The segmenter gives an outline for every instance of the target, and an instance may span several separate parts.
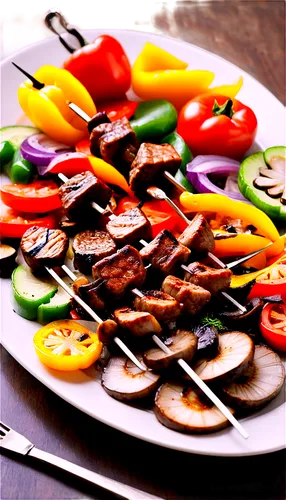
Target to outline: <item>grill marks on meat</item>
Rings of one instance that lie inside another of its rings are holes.
[[[151,225],[148,219],[143,212],[143,211],[136,207],[123,213],[108,222],[106,228],[110,235],[118,244],[122,245],[131,244],[136,241],[142,238],[147,239],[151,238]]]
[[[229,269],[214,269],[198,262],[193,262],[188,267],[189,272],[185,273],[184,279],[189,282],[202,287],[209,291],[211,294],[215,294],[228,288],[230,285],[232,273]]]
[[[146,271],[139,253],[134,247],[127,245],[116,253],[98,262],[93,266],[92,271],[94,279],[100,279],[105,281],[104,286],[104,290],[108,293],[119,298],[123,296],[128,289],[142,285],[146,276]]]
[[[63,208],[67,216],[71,219],[78,219],[84,216],[83,211],[90,211],[92,210],[90,206],[91,201],[95,201],[100,205],[105,206],[111,197],[112,191],[109,187],[90,172],[87,171],[80,174],[75,175],[63,184],[59,189],[59,196],[60,196]]]
[[[108,233],[104,231],[92,230],[86,230],[76,235],[73,242],[74,260],[74,267],[84,274],[91,274],[92,267],[95,263],[104,258],[113,254],[116,250],[116,245]]]
[[[164,230],[158,234],[155,239],[142,249],[139,251],[143,259],[151,263],[154,268],[158,269],[165,274],[168,274],[173,271],[176,266],[180,263],[186,263],[191,253],[189,249],[180,243],[178,241],[168,230]]]
[[[161,326],[153,315],[148,312],[134,311],[128,307],[124,307],[114,311],[114,315],[115,319],[122,328],[127,330],[131,332],[135,337],[140,337],[152,334],[160,334],[162,330]]]
[[[53,267],[62,265],[64,261],[69,244],[69,240],[66,234],[62,231],[58,229],[48,229],[36,226],[33,226],[25,232],[21,240],[21,249],[25,260],[29,266],[33,271],[38,269],[43,266]]]
[[[181,158],[172,145],[166,144],[159,145],[148,143],[142,143],[134,160],[131,166],[131,170],[129,176],[129,180],[130,186],[133,191],[141,191],[152,184],[156,184],[156,180],[162,171],[166,170],[174,175],[181,164]]]
[[[148,312],[154,316],[158,321],[165,322],[170,321],[176,319],[180,315],[181,311],[181,305],[170,295],[166,293],[159,291],[155,290],[153,291],[149,291],[142,297],[136,297],[134,304],[135,309],[139,311]]]
[[[120,168],[120,163],[131,164],[135,157],[137,152],[137,141],[135,133],[131,127],[128,119],[124,117],[111,123],[102,123],[93,129],[90,138],[92,155],[101,156],[101,158],[107,162]]]
[[[175,298],[178,302],[183,304],[183,311],[191,315],[194,315],[200,312],[203,307],[210,301],[211,297],[211,293],[203,288],[199,286],[189,283],[169,274],[165,279],[162,285],[162,290],[170,295]]]
[[[207,221],[203,215],[198,213],[193,219],[188,226],[178,238],[178,241],[185,246],[198,252],[211,252],[214,248],[215,245],[214,238],[212,231]]]

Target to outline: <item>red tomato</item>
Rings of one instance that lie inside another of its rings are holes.
[[[56,174],[57,173],[61,173],[67,176],[67,177],[71,177],[77,174],[81,173],[85,171],[93,171],[90,163],[86,156],[86,154],[91,154],[90,151],[87,153],[84,151],[81,152],[71,153],[66,153],[58,156],[49,164],[49,168],[48,173]],[[89,140],[83,140],[82,143],[87,142],[89,145]]]
[[[96,104],[97,110],[99,112],[106,112],[106,113],[111,121],[115,121],[121,119],[125,117],[129,119],[133,116],[139,103],[140,102],[130,101],[126,99],[121,99],[123,100],[111,101],[103,102],[99,104]]]
[[[182,109],[179,114],[177,128],[178,134],[182,136],[194,155],[203,154],[221,155],[233,158],[241,158],[251,146],[255,138],[257,129],[257,120],[253,111],[236,99],[232,100],[225,96],[219,95],[211,95],[203,94],[188,102]],[[221,108],[226,105],[225,111]]]
[[[23,184],[12,184],[1,186],[1,198],[4,204],[10,207],[15,211],[33,213],[48,213],[61,207],[61,201],[58,192],[58,186],[52,181],[48,180],[40,180],[27,185]]]
[[[57,226],[56,219],[54,215],[50,214],[43,217],[34,218],[29,214],[23,214],[17,213],[10,209],[8,209],[0,215],[0,234],[1,238],[21,238],[25,232],[27,230],[31,227],[36,225],[41,227],[50,228],[56,228]]]
[[[266,268],[265,272],[259,275],[256,280],[255,284],[254,284],[248,297],[250,299],[257,297],[264,297],[278,295],[286,295],[286,255],[285,258],[283,257],[275,264],[271,268]]]
[[[82,140],[76,144],[75,148],[77,152],[81,153],[88,156],[91,155],[90,146],[90,140],[88,139],[84,139]]]
[[[152,228],[152,236],[153,238],[160,232],[165,229],[167,229],[172,232],[175,236],[182,233],[181,232],[185,229],[186,225],[184,221],[179,217],[165,201],[156,200],[152,200],[145,203],[141,208],[144,213],[149,220],[151,224]],[[123,197],[120,201],[115,212],[119,214],[135,207],[138,205],[139,201],[138,199],[134,199],[127,197]]]
[[[260,321],[260,330],[262,335],[269,344],[269,345],[277,350],[286,351],[286,304],[272,303],[267,303],[264,307],[261,314]]]
[[[131,83],[131,70],[128,58],[121,44],[114,38],[108,35],[101,35],[93,42],[75,51],[64,63],[64,68],[74,75],[86,88],[95,102],[113,99],[121,98],[125,95],[129,88]]]

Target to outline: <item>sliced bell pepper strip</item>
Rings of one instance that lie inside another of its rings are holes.
[[[157,99],[139,103],[133,118],[130,122],[130,124],[136,134],[137,138],[140,142],[153,141],[159,141],[160,139],[174,130],[176,126],[178,116],[175,108],[171,103],[163,99]]]
[[[148,42],[147,42],[135,62],[132,69],[132,86],[135,93],[143,99],[165,99],[170,101],[178,110],[189,100],[199,94],[206,92],[214,78],[214,73],[206,70],[187,70],[188,64],[180,60],[166,51]]]
[[[99,341],[98,336],[77,322],[70,320],[59,320],[50,323],[36,332],[33,341],[35,350],[41,362],[50,368],[62,371],[72,371],[80,369],[85,369],[92,365],[97,360],[101,353],[103,344]]]
[[[219,257],[224,257],[241,256],[266,247],[272,243],[269,239],[259,235],[244,233],[232,234],[219,230],[212,230],[215,238],[215,244],[214,253]],[[267,249],[263,253],[267,259],[280,254],[284,246],[283,238],[278,238],[273,245],[272,245]],[[222,234],[224,233],[228,236],[224,239],[216,239],[217,234]]]
[[[285,269],[286,261],[285,254],[272,264],[261,270],[256,271],[251,273],[240,275],[234,275],[233,274],[230,287],[235,288],[242,287],[248,283],[255,280],[255,283],[251,291],[249,296],[253,298],[257,296],[269,296],[279,294],[285,294],[285,289],[284,280],[286,284],[286,280],[283,275],[283,271],[285,274]],[[267,285],[268,290],[267,288],[263,285]]]
[[[18,90],[18,97],[20,105],[26,114],[35,125],[53,139],[68,145],[72,145],[88,135],[86,124],[71,111],[68,106],[68,102],[72,101],[76,104],[86,113],[91,117],[96,113],[96,109],[91,97],[83,85],[72,75],[66,70],[47,65],[40,68],[33,76],[45,86],[39,90],[34,87],[32,83],[28,80],[22,83]]]
[[[248,204],[241,202],[232,200],[225,196],[217,194],[191,194],[187,192],[183,192],[180,197],[180,203],[191,212],[218,212],[232,218],[238,218],[256,227],[258,234],[264,236],[273,242],[277,240],[280,236],[278,231],[271,219],[263,212],[257,208]]]
[[[237,95],[241,88],[243,84],[243,78],[241,75],[238,80],[232,84],[227,84],[214,87],[210,87],[205,93],[206,94],[218,94],[227,96],[232,99]]]
[[[112,184],[118,186],[122,189],[132,197],[133,193],[123,175],[111,165],[99,158],[92,156],[88,156],[92,169],[93,173],[100,179],[108,184]]]

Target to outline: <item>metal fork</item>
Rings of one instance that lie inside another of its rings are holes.
[[[162,497],[158,497],[121,483],[112,479],[108,478],[58,457],[54,455],[36,448],[28,439],[12,429],[0,421],[0,447],[22,455],[26,455],[35,458],[53,465],[89,482],[101,487],[128,500],[163,500]]]

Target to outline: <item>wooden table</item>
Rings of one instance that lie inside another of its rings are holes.
[[[64,402],[25,371],[6,351],[2,349],[1,402],[1,419],[31,439],[38,447],[103,474],[167,499],[188,500],[234,499],[239,500],[256,499],[283,500],[285,491],[285,456],[284,452],[255,457],[226,459],[185,454],[161,448],[137,440],[112,429],[96,421]],[[285,5],[283,1],[243,1],[228,0],[208,2],[179,2],[171,8],[163,1],[159,12],[156,4],[156,13],[149,19],[156,30],[178,37],[217,53],[236,64],[254,76],[273,92],[280,100],[284,100],[285,67],[284,34]],[[6,455],[1,457],[1,471],[2,477],[1,500],[96,499],[108,499],[112,496],[52,468],[12,456]]]

